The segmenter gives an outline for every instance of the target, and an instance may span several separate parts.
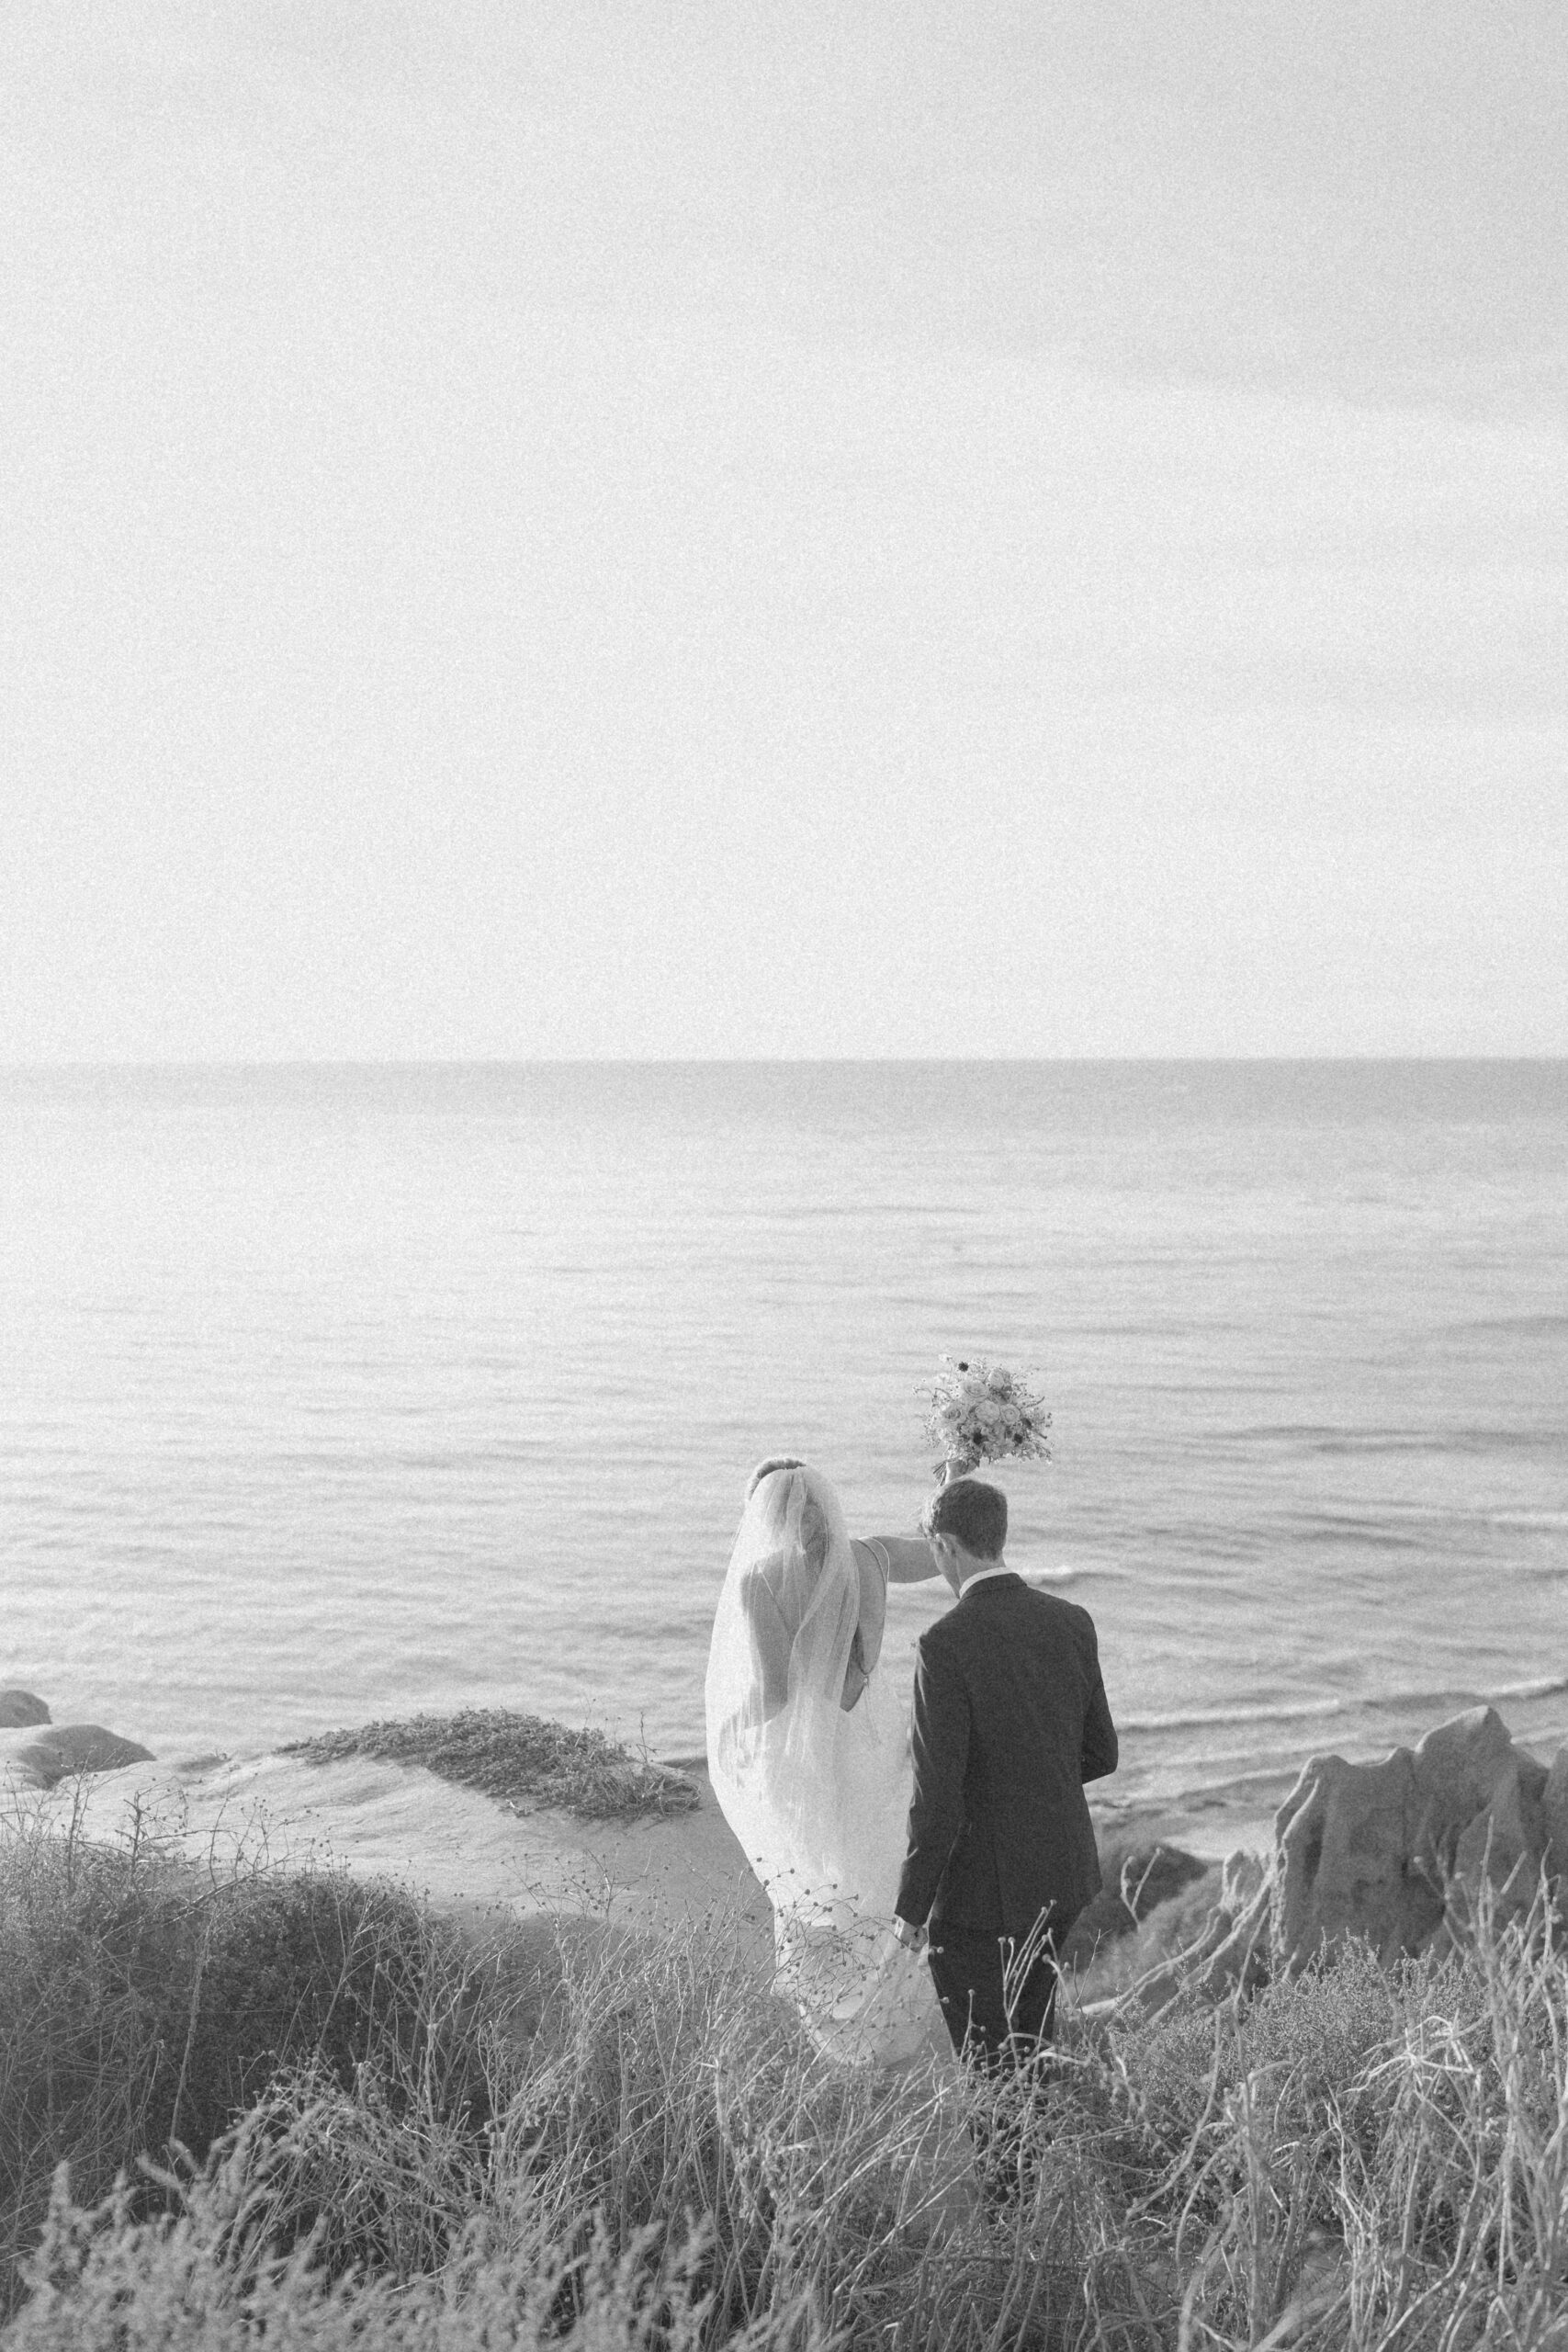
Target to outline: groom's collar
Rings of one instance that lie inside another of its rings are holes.
[[[1003,1564],[978,1569],[964,1579],[959,1589],[958,1599],[963,1600],[978,1585],[989,1578],[1004,1577],[1015,1577],[1017,1573]]]

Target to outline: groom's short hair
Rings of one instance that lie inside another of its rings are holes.
[[[972,1557],[991,1560],[999,1558],[1005,1546],[1008,1526],[1007,1497],[997,1487],[963,1476],[942,1489],[933,1498],[926,1521],[931,1534],[946,1534],[957,1542]]]

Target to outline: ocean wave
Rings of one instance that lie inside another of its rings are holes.
[[[1288,1512],[1283,1519],[1290,1541],[1304,1546],[1345,1543],[1348,1538],[1371,1550],[1395,1551],[1419,1551],[1427,1549],[1428,1539],[1424,1532],[1404,1532],[1395,1526],[1357,1514],[1319,1511],[1309,1516]]]
[[[1404,1499],[1383,1506],[1387,1517],[1422,1530],[1504,1529],[1517,1531],[1559,1532],[1568,1528],[1568,1510],[1554,1508],[1466,1508],[1443,1502],[1429,1503]]]
[[[1136,1790],[1128,1793],[1125,1804],[1133,1809],[1153,1804],[1163,1808],[1254,1815],[1263,1807],[1272,1812],[1294,1785],[1307,1759],[1306,1752],[1287,1750],[1278,1760],[1247,1759],[1239,1770],[1226,1769],[1232,1759],[1216,1758],[1213,1774],[1205,1777],[1201,1761],[1190,1758],[1178,1758],[1163,1769],[1157,1764],[1135,1775]],[[1345,1743],[1353,1758],[1361,1742],[1351,1740]],[[1555,1737],[1568,1736],[1568,1724]]]
[[[1355,1429],[1337,1425],[1284,1424],[1254,1424],[1213,1433],[1213,1442],[1220,1446],[1274,1445],[1322,1456],[1351,1456],[1389,1454],[1482,1455],[1557,1449],[1562,1442],[1556,1428],[1533,1430],[1477,1426],[1418,1430],[1393,1428]]]
[[[1568,1673],[1554,1677],[1534,1679],[1511,1686],[1506,1686],[1495,1695],[1500,1700],[1529,1700],[1557,1695],[1568,1691]]]
[[[1502,1705],[1568,1693],[1568,1672],[1505,1685],[1485,1692],[1457,1687],[1328,1697],[1278,1704],[1249,1703],[1237,1706],[1119,1717],[1120,1731],[1151,1734],[1224,1728],[1235,1725],[1305,1723],[1334,1718],[1459,1706]]]
[[[1450,1333],[1456,1336],[1480,1334],[1513,1338],[1522,1335],[1568,1336],[1568,1315],[1542,1312],[1511,1317],[1492,1317],[1457,1322],[1449,1327]]]
[[[1292,1762],[1240,1773],[1215,1781],[1190,1783],[1181,1790],[1179,1802],[1218,1804],[1229,1799],[1254,1799],[1270,1790],[1282,1796],[1294,1784],[1300,1768]]]
[[[1411,1709],[1424,1709],[1441,1705],[1472,1707],[1533,1700],[1568,1692],[1568,1673],[1559,1673],[1479,1690],[1469,1685],[1371,1695],[1349,1703],[1380,1714]]]
[[[1315,1720],[1341,1713],[1357,1702],[1331,1698],[1319,1701],[1289,1702],[1278,1705],[1258,1704],[1143,1715],[1118,1715],[1118,1729],[1124,1733],[1157,1733],[1223,1728],[1243,1724],[1261,1724]]]

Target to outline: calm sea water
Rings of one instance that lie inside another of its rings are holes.
[[[918,1392],[944,1348],[1038,1370],[1055,1412],[1055,1461],[1010,1472],[1014,1560],[1092,1609],[1126,1758],[1112,1793],[1266,1811],[1313,1748],[1371,1756],[1481,1698],[1547,1752],[1568,1736],[1568,1064],[570,1066],[32,1072],[0,1075],[0,1678],[38,1689],[59,1719],[98,1719],[167,1753],[261,1743],[378,1715],[502,1703],[603,1724],[669,1755],[698,1748],[707,1629],[751,1462],[787,1446],[834,1476],[857,1531],[909,1530],[931,1479]],[[894,1595],[889,1671],[945,1596],[935,1587]]]

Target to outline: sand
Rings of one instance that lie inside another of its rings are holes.
[[[247,1864],[342,1866],[356,1875],[389,1877],[451,1912],[589,1917],[629,1928],[718,1912],[735,1916],[764,1943],[770,1924],[767,1903],[712,1793],[701,1757],[671,1758],[697,1783],[702,1802],[692,1811],[627,1823],[589,1821],[551,1808],[521,1811],[412,1765],[356,1757],[321,1765],[276,1751],[197,1754],[165,1737],[158,1758],[79,1778],[46,1793],[27,1786],[11,1761],[38,1732],[0,1729],[0,1818],[25,1815],[62,1832],[75,1815],[83,1835],[109,1841],[134,1836],[140,1820],[220,1875]],[[1109,1804],[1097,1816],[1101,1841],[1168,1838],[1207,1853],[1201,1824],[1178,1813],[1137,1814]]]
[[[37,1732],[0,1730],[0,1816],[28,1816],[62,1832],[75,1815],[83,1835],[109,1841],[130,1837],[141,1820],[220,1874],[246,1863],[341,1865],[355,1874],[392,1877],[443,1908],[506,1910],[521,1917],[542,1913],[605,1918],[627,1927],[726,1906],[762,1931],[769,1917],[765,1900],[707,1785],[705,1770],[685,1763],[703,1792],[698,1808],[682,1814],[626,1823],[586,1821],[553,1809],[522,1813],[415,1766],[356,1758],[319,1765],[278,1752],[181,1755],[175,1745],[157,1759],[82,1777],[44,1793],[25,1784],[11,1760]]]

